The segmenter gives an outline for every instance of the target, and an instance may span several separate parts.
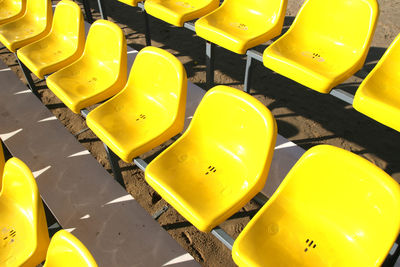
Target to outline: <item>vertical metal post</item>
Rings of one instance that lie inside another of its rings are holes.
[[[19,65],[22,70],[29,87],[31,91],[35,94],[37,93],[37,89],[35,85],[31,75],[31,71],[20,61],[17,55],[17,53],[14,53],[15,56]]]
[[[252,57],[249,55],[247,55],[245,71],[244,84],[244,92],[249,93],[250,88],[251,86],[252,68],[253,68],[252,63]]]
[[[86,17],[87,21],[91,24],[93,23],[93,19],[91,11],[90,6],[89,0],[83,0],[83,4]]]
[[[214,63],[215,59],[214,56],[215,44],[212,43],[208,41],[206,41],[206,86],[208,90],[214,86]]]
[[[114,179],[118,182],[124,187],[124,182],[122,176],[121,170],[118,163],[119,158],[118,157],[111,149],[109,149],[107,145],[103,143],[104,146],[109,160],[114,177]]]
[[[107,15],[105,5],[103,1],[105,0],[98,0],[98,5],[100,14],[102,19],[108,20],[107,19]]]
[[[144,8],[142,10],[144,15],[145,27],[145,32],[146,46],[151,46],[151,42],[150,27],[149,22],[148,15]]]

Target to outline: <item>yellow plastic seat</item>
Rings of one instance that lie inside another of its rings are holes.
[[[208,232],[235,213],[262,189],[266,180],[273,154],[277,131],[276,123],[270,111],[255,98],[239,90],[225,86],[217,86],[207,92],[199,105],[187,130],[178,140],[165,150],[148,165],[145,172],[146,181],[185,218],[201,231]]]
[[[332,88],[349,78],[363,66],[375,29],[379,12],[376,0],[337,0],[333,1],[307,0],[302,6],[289,30],[265,50],[263,56],[263,62],[266,67],[303,85],[322,93],[329,93]]]
[[[47,253],[46,260],[43,267],[97,267],[97,264],[91,254],[85,246],[74,236],[70,233],[64,230],[60,230],[52,237]]]
[[[187,81],[186,72],[181,62],[171,54],[159,48],[148,46],[140,51],[136,57],[130,73],[129,79],[124,89],[117,95],[90,112],[86,119],[88,127],[117,155],[126,162],[132,162],[133,158],[138,156],[154,148],[168,140],[183,130],[187,90]],[[154,75],[154,70],[157,70],[157,75]]]
[[[49,244],[49,239],[47,225],[43,206],[34,177],[29,169],[23,162],[16,158],[11,158],[5,164],[2,183],[2,189],[0,195],[0,266],[36,266],[42,262],[46,256],[46,251]]]
[[[359,156],[339,148],[327,145],[320,145],[312,148],[305,153],[294,166],[271,198],[247,225],[236,240],[233,247],[232,253],[235,263],[242,266],[380,266],[396,240],[400,227],[400,188],[398,183],[375,165]]]
[[[287,0],[248,1],[234,0],[225,0],[221,6],[211,13],[197,20],[195,24],[196,34],[201,37],[209,41],[236,53],[241,54],[245,54],[248,49],[265,42],[279,35],[281,32],[284,20],[287,3]]]
[[[4,0],[0,2],[0,25],[4,24],[22,17],[26,9],[26,0]]]
[[[0,26],[0,42],[12,52],[14,52],[18,49],[26,45],[34,42],[44,37],[50,32],[52,17],[53,14],[51,0],[27,0],[26,6],[26,10],[22,17]]]
[[[65,105],[75,113],[79,113],[81,109],[85,108],[100,102],[118,93],[123,87],[126,81],[127,71],[127,50],[125,37],[121,29],[115,24],[109,21],[103,20],[98,20],[92,24],[88,34],[83,55],[75,62],[49,76],[47,80],[47,86]]]
[[[55,10],[51,31],[46,37],[36,42],[23,47],[17,51],[18,58],[38,77],[43,79],[45,75],[49,74],[67,66],[78,59],[82,55],[85,42],[85,36],[83,15],[79,6],[71,0],[63,0],[58,3]]]
[[[356,110],[381,123],[398,131],[400,131],[400,76],[399,70],[400,66],[400,33],[386,51],[383,56],[375,67],[363,81],[355,94],[353,105]]]
[[[196,19],[205,15],[218,8],[219,4],[219,0],[146,0],[144,4],[145,9],[147,13],[159,19],[176,26],[182,27],[185,22]]]
[[[118,1],[126,4],[132,6],[136,7],[138,4],[138,3],[144,1],[142,0],[118,0]]]

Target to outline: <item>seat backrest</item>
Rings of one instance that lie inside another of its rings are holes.
[[[385,70],[390,72],[390,78],[397,79],[395,80],[400,81],[400,73],[397,71],[400,67],[400,33],[391,44],[386,51],[378,63],[375,68],[378,69],[385,69]]]
[[[12,223],[18,226],[13,235],[16,240],[13,245],[16,248],[11,251],[16,254],[9,258],[19,266],[35,266],[44,260],[49,242],[47,224],[43,206],[33,174],[27,166],[20,160],[16,158],[11,158],[6,162],[3,173],[2,188],[0,194],[0,202],[5,203],[9,208],[6,213],[1,214],[14,218]],[[6,225],[11,227],[14,225]],[[30,252],[27,256],[26,252]],[[26,229],[21,229],[22,226]]]
[[[374,33],[379,13],[379,9],[376,0],[337,0],[333,1],[317,0],[306,0],[295,19],[289,31],[300,31],[299,34],[305,34],[303,36],[318,35],[320,39],[325,39],[326,42],[331,42],[349,49],[355,53],[365,52],[365,58]]]
[[[33,22],[44,25],[48,25],[49,28],[51,25],[52,16],[53,16],[52,4],[51,0],[27,0],[26,6],[26,10],[24,16],[28,18]]]
[[[105,20],[96,20],[91,26],[87,36],[83,57],[88,59],[92,64],[99,64],[108,68],[114,73],[119,73],[119,75],[127,75],[126,71],[127,59],[127,49],[126,40],[123,31],[115,23]]]
[[[5,12],[2,14],[3,18],[0,18],[0,24],[4,24],[19,18],[25,14],[26,8],[26,0],[4,0],[0,2],[0,8],[5,9],[4,11],[8,11],[11,13]]]
[[[206,143],[211,147],[217,147],[237,159],[239,164],[243,164],[243,166],[246,171],[246,177],[242,178],[248,182],[249,188],[253,188],[253,190],[260,191],[264,185],[266,180],[270,165],[276,140],[277,130],[276,122],[270,111],[260,102],[255,98],[237,89],[222,85],[215,87],[207,92],[200,103],[187,130],[181,138],[190,138],[199,144]]]
[[[387,174],[369,161],[343,149],[327,145],[318,145],[307,151],[294,166],[267,204],[270,211],[277,207],[281,210],[275,218],[280,225],[284,219],[290,220],[293,227],[285,236],[291,235],[293,237],[284,251],[292,251],[285,256],[289,259],[300,259],[307,266],[380,266],[396,239],[400,229],[400,185]]]
[[[97,267],[97,265],[91,254],[83,244],[74,236],[70,233],[64,230],[59,230],[52,238],[50,244],[48,248],[46,259],[44,267],[68,267],[72,266],[77,267]]]
[[[84,21],[82,13],[80,8],[77,4],[70,0],[61,0],[57,5],[55,10],[54,15],[51,32],[57,39],[69,42],[77,47],[80,52],[83,52],[85,41],[85,34]]]
[[[187,77],[186,72],[181,62],[174,56],[168,52],[159,48],[149,46],[142,49],[135,58],[126,87],[122,93],[133,100],[147,98],[158,106],[165,110],[172,122],[178,120],[183,125],[185,112],[187,89]]]

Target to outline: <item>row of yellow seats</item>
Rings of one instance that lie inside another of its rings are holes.
[[[53,22],[50,1],[36,0],[30,0],[27,5],[23,1],[12,4],[7,1],[2,2],[4,12],[0,20],[0,24],[13,21],[0,27],[0,40],[12,51],[35,41],[41,40],[18,51],[18,57],[35,75],[41,78],[72,63],[82,56],[84,48],[84,28],[82,15],[78,6],[72,2],[66,0],[61,2],[57,7]],[[383,68],[384,70],[371,72],[370,76],[379,77],[371,79],[367,77],[355,96],[354,107],[361,112],[396,130],[400,131],[400,126],[395,118],[399,111],[397,105],[400,101],[392,88],[399,76],[395,72],[391,71],[393,63],[397,61],[398,55],[396,47],[397,37],[381,61],[387,61],[388,63],[378,65],[376,69]],[[335,2],[332,7],[325,4],[318,6],[316,0],[315,3],[305,3],[296,19],[301,21],[300,25],[313,25],[312,21],[307,22],[307,18],[313,19],[316,14],[325,14],[321,11],[324,7],[333,10],[347,10]],[[301,52],[303,60],[309,60],[309,68],[320,68],[319,64],[329,65],[336,70],[340,69],[338,64],[332,62],[328,64],[321,53]],[[286,4],[284,0],[274,8],[269,8],[270,11],[275,10],[275,27],[280,30],[276,34],[280,34]],[[373,12],[377,7],[371,9],[371,22],[368,29],[364,31],[368,38],[364,45],[365,49],[363,59],[359,65],[363,63],[373,31],[377,14]],[[351,34],[345,39],[341,30],[341,37],[330,36],[334,29],[326,30],[322,31],[327,33],[325,40],[333,41],[339,38],[343,39],[341,43],[335,42],[346,51],[351,38],[355,37]],[[87,45],[87,54],[99,53],[99,50],[108,52],[107,48],[100,49],[96,45],[104,35],[102,32],[93,37],[92,45]],[[99,98],[109,97],[117,92],[116,87],[121,87],[123,83],[115,82],[115,87],[111,86],[110,91],[102,92],[95,90],[95,95]],[[116,38],[119,48],[115,54],[116,58],[120,55],[119,51],[123,52],[124,45],[118,33],[113,33],[108,37]],[[285,47],[293,46],[302,47],[298,40],[306,40],[288,36],[288,42]],[[98,77],[93,77],[83,82],[90,85],[99,84]],[[294,27],[295,22],[292,27],[300,30],[295,31],[303,34],[308,31],[299,27]],[[360,68],[356,67],[349,75],[342,72],[343,80]],[[232,20],[221,20],[216,17],[214,21],[224,21],[233,25]],[[110,82],[116,75],[104,79],[104,83]],[[337,82],[324,88],[327,93]],[[294,60],[300,64],[296,69],[300,70],[304,61]],[[207,20],[207,16],[195,22],[199,26],[203,20]],[[124,63],[121,55],[121,73],[123,73]],[[34,17],[42,19],[32,23]],[[354,8],[353,4],[349,3],[347,8]],[[235,19],[228,11],[228,18]],[[18,12],[4,11],[9,9],[20,11]],[[359,50],[352,49],[353,56]],[[334,55],[331,60],[338,59],[338,55]],[[287,50],[279,48],[280,54]],[[218,44],[224,46],[222,42],[214,41]],[[307,81],[315,81],[315,79],[307,78]],[[243,54],[249,46],[245,45],[246,49],[242,50]],[[6,13],[15,15],[6,17]],[[311,43],[315,43],[314,39],[309,39]],[[210,15],[220,14],[218,12],[214,12]],[[228,35],[221,34],[224,39]],[[117,68],[113,68],[114,72],[118,72]],[[267,49],[263,58],[266,59]],[[52,28],[48,27],[52,21]],[[81,75],[91,74],[85,72]],[[344,55],[342,50],[339,55]],[[230,36],[229,40],[235,40]],[[280,58],[278,62],[284,62]],[[298,73],[292,73],[298,77]],[[369,82],[378,80],[379,82]]]
[[[379,12],[378,3],[374,0],[346,0],[334,1],[306,0],[302,6],[289,30],[264,51],[263,60],[264,65],[274,71],[321,93],[328,93],[336,86],[350,77],[363,66],[375,30]],[[184,22],[199,18],[195,23],[196,32],[200,37],[227,49],[240,54],[245,54],[248,49],[263,43],[279,35],[282,29],[287,4],[287,0],[245,1],[233,0],[225,0],[222,5],[218,8],[219,0],[197,0],[177,1],[145,0],[145,11],[158,18],[176,26],[183,26]],[[391,128],[400,131],[400,123],[397,118],[400,113],[399,105],[400,99],[395,87],[399,82],[400,76],[397,71],[400,54],[399,35],[388,49],[381,61],[360,86],[355,96],[354,103],[355,109]],[[135,7],[139,1],[135,0],[119,0]]]
[[[382,263],[399,233],[400,219],[398,212],[400,205],[400,187],[392,178],[370,162],[344,150],[330,146],[318,146],[308,151],[290,172],[274,195],[245,229],[235,243],[233,250],[234,260],[241,266],[292,266],[296,265],[319,266],[378,266]],[[145,170],[146,181],[168,202],[199,230],[208,232],[231,216],[250,200],[264,186],[272,157],[276,134],[276,123],[268,109],[254,98],[238,90],[224,86],[217,86],[209,91],[204,97],[194,115],[187,131],[174,143],[153,160]],[[163,116],[168,110],[158,110],[158,114],[139,113],[141,108],[137,102],[130,101],[131,113],[120,113],[118,95],[90,112],[87,118],[87,124],[99,138],[114,150],[127,163],[144,151],[153,148],[146,145],[146,149],[141,151],[129,146],[129,141],[135,141],[142,145],[148,139],[144,133],[150,131],[149,127],[156,127],[159,122],[154,117]],[[148,52],[146,48],[139,53],[135,61],[136,67],[142,65]],[[151,94],[148,99],[159,102]],[[134,64],[132,74],[136,71]]]
[[[159,193],[200,230],[208,231],[226,219],[235,212],[260,190],[264,184],[269,167],[276,135],[275,121],[269,111],[260,103],[250,96],[231,88],[221,86],[209,91],[200,105],[189,128],[177,142],[149,164],[146,174],[146,179]],[[89,113],[87,122],[91,129],[124,160],[130,162],[132,158],[156,146],[182,130],[184,105],[186,97],[186,76],[182,64],[170,54],[159,49],[149,47],[140,52],[133,65],[130,78],[124,90],[113,98]],[[69,75],[79,74],[87,65],[83,64],[74,70],[71,66],[61,71]],[[110,29],[116,29],[111,23],[100,22],[92,26],[91,31],[105,25]],[[55,73],[60,76],[59,83],[74,81]],[[81,107],[74,107],[76,113]],[[89,31],[87,46],[91,35]],[[154,76],[154,69],[159,71]],[[68,93],[68,87],[63,90]],[[249,140],[249,136],[255,137]],[[80,90],[85,89],[82,85]]]
[[[333,1],[313,0],[308,0],[304,3],[289,30],[265,50],[263,58],[264,65],[274,71],[322,93],[328,93],[331,89],[351,76],[363,66],[375,29],[379,12],[377,0],[337,0]],[[244,1],[240,0],[225,0],[219,8],[219,0],[146,0],[144,5],[146,12],[173,25],[182,27],[185,22],[199,18],[195,23],[196,32],[200,37],[227,49],[240,54],[245,54],[248,49],[261,44],[279,35],[282,29],[287,5],[287,0]],[[132,5],[137,5],[137,0],[119,0]]]
[[[0,143],[0,266],[13,267],[18,267],[23,266],[30,267],[34,267],[45,261],[43,267],[97,267],[97,264],[88,250],[78,239],[68,232],[64,230],[58,231],[49,241],[49,236],[44,208],[39,193],[35,179],[29,168],[20,160],[14,157],[10,159],[5,163],[3,154]]]
[[[307,152],[288,176],[275,195],[259,213],[267,213],[267,233],[275,238],[270,243],[265,241],[271,236],[263,236],[265,225],[253,221],[246,229],[259,229],[245,231],[235,243],[233,254],[238,264],[245,265],[273,266],[278,262],[285,262],[289,265],[300,262],[317,265],[327,262],[343,264],[356,262],[360,265],[378,265],[382,262],[398,234],[400,221],[399,217],[393,215],[400,205],[400,187],[385,173],[369,162],[343,150],[327,146],[321,146]],[[187,219],[200,230],[209,231],[232,215],[251,199],[264,186],[272,157],[276,134],[276,123],[268,109],[254,98],[238,90],[223,86],[218,86],[208,92],[200,104],[187,131],[172,145],[151,162],[145,172],[146,181]],[[183,127],[184,94],[186,96],[186,77],[182,64],[170,54],[160,49],[147,47],[137,55],[126,87],[118,94],[89,113],[87,123],[94,133],[124,161],[131,162],[133,158],[154,147],[163,140],[167,140],[172,134],[161,136],[172,126],[177,134]],[[289,257],[282,245],[281,239],[286,240],[298,251],[310,249],[310,253]],[[264,258],[264,250],[252,250],[258,246],[275,248]],[[332,198],[332,192],[340,192],[341,199]],[[320,252],[307,257],[317,245]],[[353,257],[355,253],[371,255],[369,257]],[[294,236],[291,226],[298,231],[298,237]],[[158,69],[158,75],[152,74],[151,69]],[[334,251],[335,258],[326,259]]]

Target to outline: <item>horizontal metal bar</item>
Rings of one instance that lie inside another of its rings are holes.
[[[80,112],[83,117],[86,118],[89,113],[89,112],[90,111],[85,108],[80,111]]]
[[[145,170],[148,164],[142,159],[138,157],[134,159],[134,164],[139,167],[142,171],[146,171]]]
[[[394,255],[399,245],[396,243],[394,243],[389,253],[389,255]]]
[[[221,241],[225,246],[231,250],[232,250],[233,245],[234,241],[234,239],[230,236],[222,229],[218,226],[212,230],[211,233]]]
[[[144,2],[140,2],[136,5],[143,10],[144,10]]]
[[[247,49],[246,55],[261,62],[263,62],[263,54],[255,50],[251,49],[249,49],[248,51]]]
[[[87,127],[77,132],[74,136],[77,137],[81,134],[89,130],[89,128]]]
[[[347,103],[352,105],[353,104],[354,96],[351,94],[347,92],[340,89],[334,89],[329,93],[333,96]]]
[[[262,206],[268,201],[268,197],[267,197],[263,194],[261,192],[259,193],[252,199],[260,205]]]
[[[192,22],[185,22],[183,26],[185,27],[183,28],[186,28],[195,32],[195,24]]]

